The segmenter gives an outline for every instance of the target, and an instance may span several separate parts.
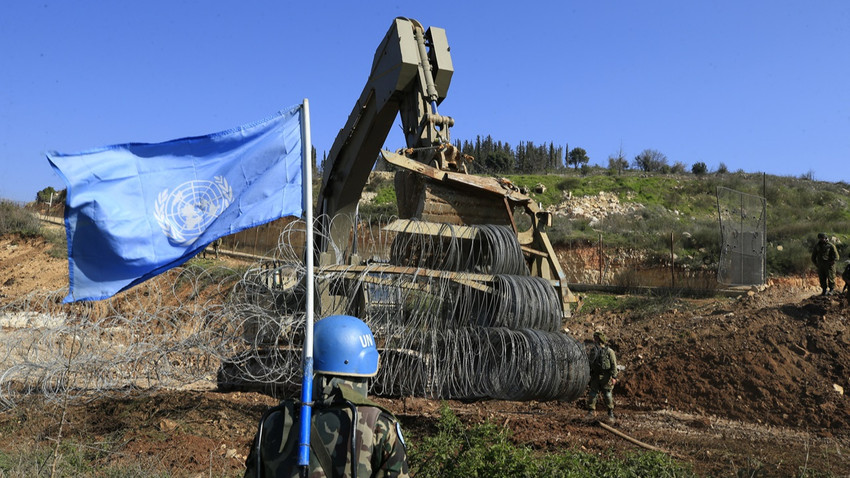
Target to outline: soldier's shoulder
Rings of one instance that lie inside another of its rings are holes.
[[[393,423],[398,421],[397,417],[389,410],[381,406],[371,405],[361,405],[357,407],[361,415],[371,417],[373,421],[377,422],[379,421]]]

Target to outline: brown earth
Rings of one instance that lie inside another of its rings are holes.
[[[775,279],[765,291],[736,298],[656,298],[622,312],[596,312],[587,306],[566,325],[574,336],[585,339],[594,328],[605,328],[624,368],[614,395],[618,405],[616,428],[635,439],[661,449],[689,463],[700,476],[798,476],[812,470],[850,477],[850,406],[843,390],[850,390],[850,336],[846,333],[850,307],[838,297],[818,297],[811,278]],[[70,406],[61,429],[61,404],[46,405],[35,396],[0,414],[0,449],[9,453],[23,448],[52,451],[57,438],[107,444],[112,452],[97,455],[99,465],[161,466],[178,476],[239,476],[258,418],[277,398],[255,392],[161,391],[147,397],[102,399]],[[515,442],[550,451],[572,448],[602,455],[618,455],[643,449],[585,419],[582,400],[575,403],[486,401],[480,402],[446,402],[464,422],[491,421],[512,429]],[[0,236],[0,304],[36,291],[52,291],[67,286],[67,261],[46,255],[50,246],[42,240]],[[433,430],[441,402],[417,398],[377,399],[398,414],[408,432],[409,442]]]

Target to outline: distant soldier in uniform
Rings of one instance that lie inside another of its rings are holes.
[[[590,354],[590,374],[589,395],[587,404],[588,408],[587,419],[594,419],[598,394],[603,393],[604,403],[608,411],[607,415],[608,421],[614,422],[614,402],[612,393],[618,372],[616,354],[607,344],[607,338],[603,332],[597,330],[593,335],[594,344]]]
[[[845,261],[846,266],[842,273],[842,278],[844,281],[844,286],[843,290],[846,296],[850,301],[850,260]]]
[[[328,317],[316,322],[314,330],[314,400],[310,444],[309,478],[339,477],[364,478],[409,478],[405,445],[399,423],[392,413],[367,398],[369,377],[376,375],[378,370],[378,354],[371,331],[365,323],[353,316],[338,315]],[[293,400],[286,400],[264,414],[246,462],[245,478],[293,478],[301,475],[298,464],[300,405]]]
[[[835,287],[835,283],[834,278],[836,271],[835,265],[839,258],[837,250],[834,244],[830,243],[825,233],[818,233],[818,241],[813,250],[811,258],[817,269],[820,285],[822,289],[822,295],[827,295],[833,292]]]
[[[216,259],[220,258],[219,257],[219,249],[221,244],[222,238],[218,238],[202,250],[202,258],[206,258],[207,251],[211,246]]]

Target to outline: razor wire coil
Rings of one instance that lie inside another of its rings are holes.
[[[165,388],[251,387],[281,391],[297,389],[300,382],[306,272],[302,263],[304,222],[292,222],[283,232],[272,259],[243,268],[182,266],[106,301],[60,304],[68,289],[34,293],[0,306],[0,361],[0,407],[9,408],[23,395],[39,394],[49,401],[78,397],[147,392]],[[444,225],[438,237],[413,233],[413,228],[401,233],[389,233],[367,221],[361,224],[361,255],[372,259],[360,267],[319,268],[316,272],[317,296],[331,297],[333,310],[358,311],[373,331],[382,356],[379,374],[372,382],[372,392],[381,395],[468,399],[491,398],[515,400],[573,400],[583,392],[590,376],[584,346],[561,331],[558,296],[548,281],[529,275],[519,245],[510,229],[499,226],[476,226],[474,239],[462,238],[454,226]],[[405,265],[414,271],[387,273],[386,265]],[[408,253],[419,254],[413,262],[404,262]],[[452,271],[453,275],[429,273],[435,271]]]

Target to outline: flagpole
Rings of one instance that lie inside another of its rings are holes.
[[[313,215],[312,192],[312,152],[308,98],[303,101],[301,130],[302,138],[302,175],[304,214],[304,218],[306,226],[305,243],[306,288],[305,331],[303,349],[303,374],[302,379],[300,440],[298,464],[302,469],[302,476],[306,476],[309,466],[310,444],[310,432],[312,411],[313,379],[313,335],[314,313],[314,266]]]

